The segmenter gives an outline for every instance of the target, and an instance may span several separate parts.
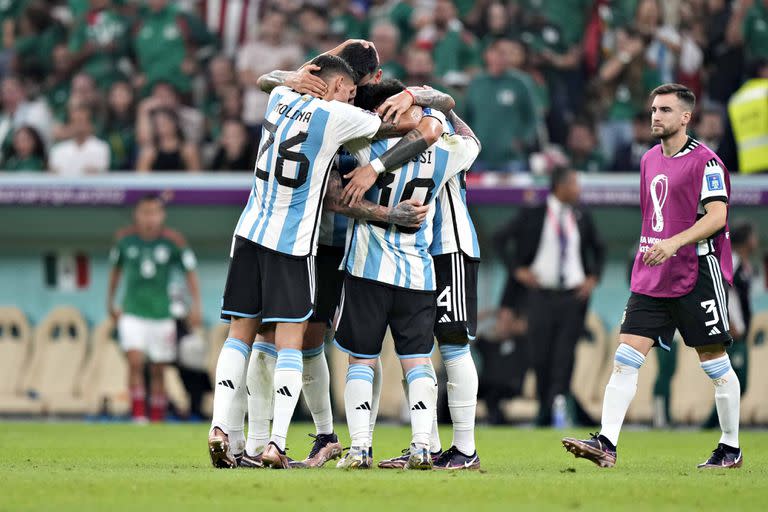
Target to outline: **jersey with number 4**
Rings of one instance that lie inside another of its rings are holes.
[[[433,261],[428,250],[432,241],[432,228],[430,219],[418,228],[409,228],[378,222],[355,221],[352,227],[343,265],[347,272],[354,276],[412,290],[434,291],[436,286]],[[471,138],[444,133],[438,141],[421,154],[395,171],[381,174],[375,184],[366,194],[366,199],[384,206],[393,207],[402,201],[413,199],[431,205],[430,216],[434,215],[434,200],[450,179],[470,166],[480,152],[477,142]],[[371,143],[354,141],[346,146],[363,166],[381,155],[400,140],[396,138]]]
[[[254,182],[247,204],[240,217],[234,233],[269,249],[292,256],[302,257],[315,254],[318,241],[318,229],[330,166],[340,146],[353,139],[371,139],[382,123],[379,117],[348,104],[335,101],[327,101],[300,94],[286,87],[277,87],[271,92],[262,130],[262,140],[257,159]]]

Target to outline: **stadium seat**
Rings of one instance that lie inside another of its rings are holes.
[[[25,393],[24,384],[26,373],[29,369],[33,353],[33,346],[30,326],[23,312],[15,306],[0,307],[0,376],[0,414],[26,414],[40,412],[41,403],[31,398]]]
[[[768,401],[765,396],[768,391],[768,374],[765,370],[768,366],[768,312],[761,312],[753,316],[747,342],[749,346],[749,362],[747,391],[742,400],[741,409],[741,419],[743,424],[768,426]]]
[[[26,388],[32,390],[40,397],[43,413],[58,414],[77,414],[87,412],[88,403],[80,387],[89,384],[81,381],[88,351],[89,329],[83,317],[76,308],[69,306],[60,306],[50,312],[34,330],[34,353],[32,363],[26,379]]]
[[[678,424],[698,425],[704,422],[711,412],[714,402],[714,389],[712,381],[701,368],[699,358],[695,350],[686,346],[680,338],[676,337],[675,342],[678,346],[677,368],[671,383],[670,410],[671,421]]]
[[[83,394],[88,402],[88,412],[92,414],[104,413],[115,416],[127,415],[130,410],[131,402],[127,383],[128,373],[128,365],[124,354],[114,336],[114,323],[108,317],[92,331],[91,342],[91,354],[86,364],[83,382],[89,384],[83,386]]]

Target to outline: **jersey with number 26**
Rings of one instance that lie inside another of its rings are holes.
[[[371,139],[382,123],[379,117],[348,104],[335,101],[327,101],[300,94],[286,87],[277,87],[271,92],[262,130],[262,140],[257,159],[254,181],[250,196],[237,224],[235,234],[248,239],[264,247],[285,254],[300,257],[316,254],[319,223],[329,170],[336,153],[342,144],[354,139]]]
[[[346,271],[354,276],[412,290],[434,291],[436,286],[433,261],[429,249],[432,239],[431,218],[419,228],[409,228],[377,222],[356,221],[352,227],[344,262]],[[450,179],[470,166],[480,152],[477,142],[471,138],[444,133],[438,141],[424,152],[395,171],[381,174],[375,184],[366,194],[366,199],[390,208],[405,200],[417,198],[422,204],[431,204],[430,216],[434,214],[434,199]],[[362,166],[380,156],[400,139],[396,138],[361,144],[354,140],[346,146]]]

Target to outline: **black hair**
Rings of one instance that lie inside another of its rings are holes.
[[[735,246],[739,246],[745,244],[754,233],[755,231],[755,226],[752,222],[745,220],[736,222],[733,226],[730,227],[730,237],[731,243]]]
[[[379,60],[375,48],[370,44],[367,49],[360,43],[352,43],[343,48],[339,55],[352,69],[354,83],[358,84],[365,76],[375,72],[379,67]]]
[[[17,132],[27,131],[33,140],[33,149],[31,155],[40,158],[45,164],[46,160],[46,154],[45,145],[39,131],[30,125],[26,124],[21,126],[14,131],[14,137]],[[9,157],[17,156],[15,147],[12,143],[9,152]]]
[[[563,183],[567,180],[571,173],[575,172],[574,170],[568,167],[564,166],[557,166],[552,170],[550,178],[550,191],[553,192],[557,189],[557,187]]]
[[[165,206],[165,201],[162,196],[158,193],[154,192],[150,192],[145,194],[138,199],[136,203],[136,207],[146,202],[151,202],[155,201],[160,202],[161,206]]]
[[[352,69],[346,61],[339,57],[331,55],[319,55],[312,60],[311,63],[321,68],[317,71],[312,71],[312,74],[317,76],[327,82],[333,75],[341,74],[350,78],[350,80],[354,81],[354,73]]]
[[[696,102],[695,94],[687,87],[683,85],[675,83],[667,83],[669,84],[664,84],[654,89],[651,93],[651,98],[655,98],[658,95],[675,94],[679,100],[683,102],[688,108],[690,112],[693,112]]]
[[[161,107],[153,110],[150,113],[152,123],[153,137],[155,147],[160,148],[160,136],[157,130],[157,117],[161,115],[167,115],[175,125],[176,135],[182,145],[186,142],[185,134],[182,128],[178,113],[172,109],[165,107]]]
[[[396,79],[391,78],[385,79],[376,84],[368,84],[357,88],[357,92],[354,101],[355,106],[368,111],[374,111],[388,98],[404,90],[405,88],[404,84]]]

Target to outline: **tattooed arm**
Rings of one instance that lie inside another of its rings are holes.
[[[421,108],[415,106],[408,109],[399,121],[391,120],[387,121],[383,119],[380,127],[374,136],[374,139],[384,139],[398,136],[402,136],[415,129],[419,126],[423,118],[423,112]]]
[[[326,194],[324,200],[324,208],[354,219],[378,221],[409,227],[418,227],[424,222],[430,206],[421,206],[419,202],[415,200],[404,201],[392,208],[379,205],[364,199],[360,200],[353,206],[348,206],[342,203],[341,199],[342,191],[342,182],[339,172],[333,168],[330,172]]]
[[[378,158],[364,166],[358,167],[343,177],[350,181],[345,188],[341,199],[346,204],[353,204],[361,199],[365,193],[373,184],[380,173],[396,169],[411,159],[421,154],[437,141],[443,132],[442,123],[433,116],[422,117],[417,126],[400,139],[397,143]]]
[[[292,89],[301,94],[308,94],[320,98],[324,96],[327,90],[327,84],[319,77],[311,73],[320,69],[317,65],[307,64],[297,71],[287,71],[275,70],[259,77],[256,83],[262,91],[268,94],[276,87],[284,85]]]
[[[481,144],[479,140],[473,131],[455,112],[456,111],[451,110],[447,117],[448,121],[452,124],[457,134],[474,139],[477,143],[480,148],[482,148]]]
[[[440,111],[447,115],[455,106],[455,101],[450,95],[425,86],[426,87],[412,87],[392,96],[383,102],[378,111],[381,115],[383,120],[388,121],[398,122],[403,114],[413,105],[428,108],[432,108]]]

